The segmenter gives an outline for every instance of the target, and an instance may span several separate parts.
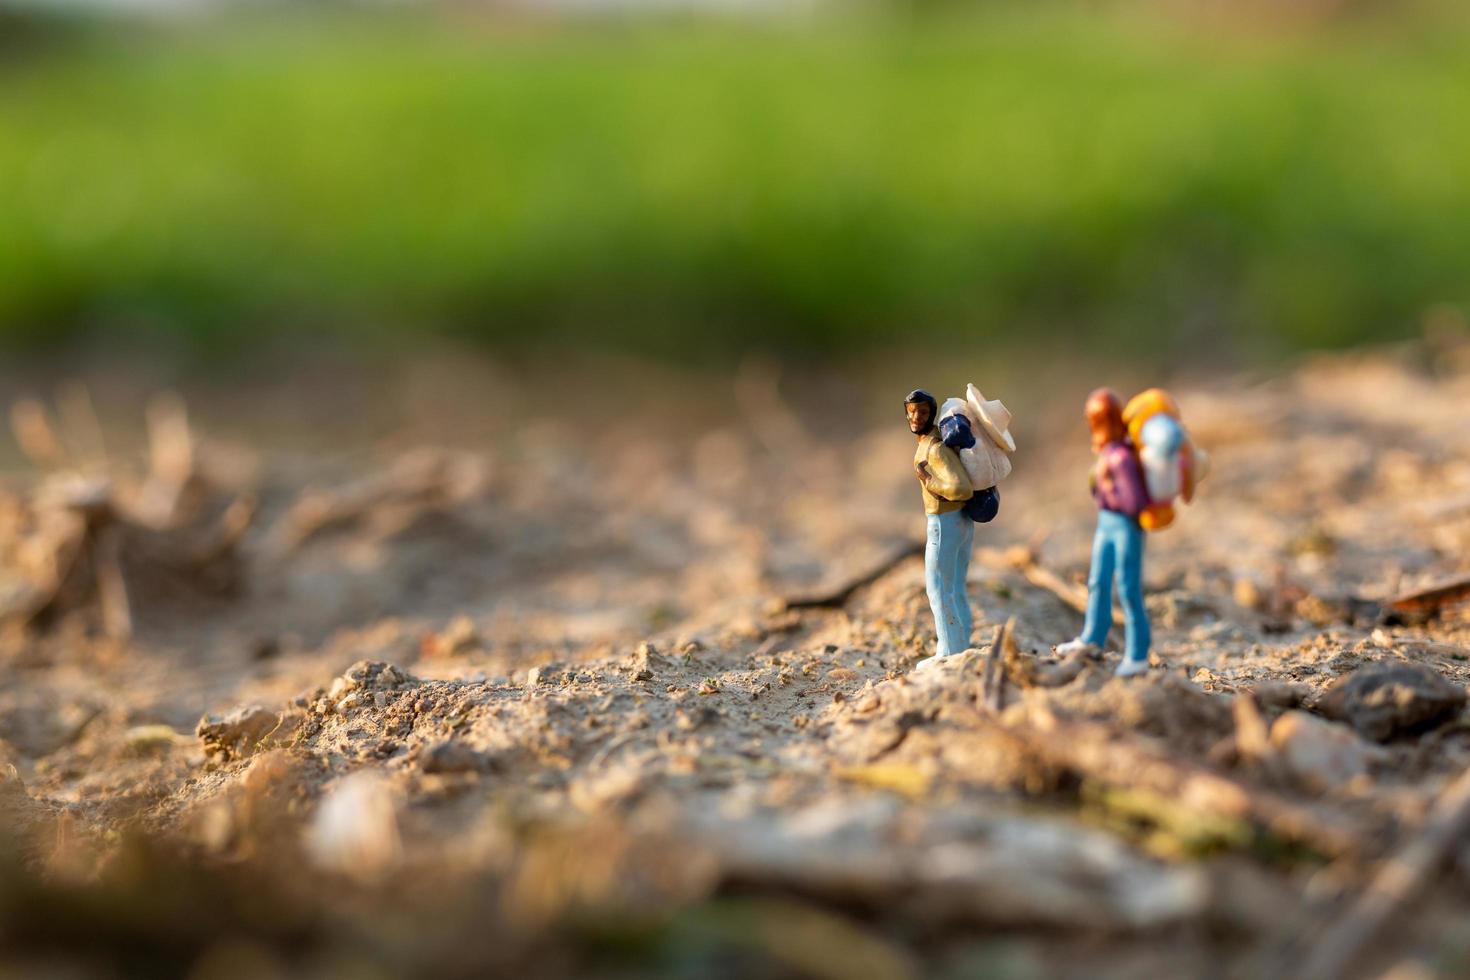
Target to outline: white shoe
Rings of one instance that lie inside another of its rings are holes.
[[[947,658],[952,655],[947,655],[935,654],[921,660],[916,663],[913,669],[920,670],[931,666]]]
[[[1079,653],[1089,656],[1096,656],[1100,651],[1097,646],[1079,638],[1055,647],[1055,653],[1062,655],[1068,655]]]
[[[1149,661],[1145,658],[1141,660],[1132,660],[1125,658],[1120,664],[1115,673],[1116,677],[1127,677],[1145,673],[1149,670]]]

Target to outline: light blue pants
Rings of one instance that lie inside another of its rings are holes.
[[[1125,614],[1125,658],[1130,661],[1146,661],[1151,643],[1151,634],[1143,597],[1142,570],[1144,551],[1144,533],[1136,519],[1113,511],[1101,510],[1093,546],[1091,569],[1088,582],[1089,597],[1082,639],[1100,648],[1105,645],[1112,622],[1112,590],[1115,579]]]
[[[966,589],[966,584],[974,537],[974,521],[960,510],[927,517],[927,540],[925,554],[925,582],[937,633],[937,655],[946,656],[963,651],[969,647],[973,620]]]

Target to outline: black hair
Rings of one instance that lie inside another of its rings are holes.
[[[936,420],[938,405],[934,396],[922,388],[916,388],[906,396],[904,402],[905,406],[912,404],[921,403],[927,405],[929,411],[928,426],[925,433],[934,427]]]

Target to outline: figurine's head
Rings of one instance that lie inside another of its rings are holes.
[[[1126,440],[1127,430],[1122,419],[1122,406],[1118,397],[1110,388],[1100,388],[1095,390],[1088,396],[1085,407],[1085,414],[1090,431],[1093,450],[1098,452],[1106,443]]]
[[[905,398],[906,414],[911,432],[920,436],[927,434],[934,426],[937,413],[937,402],[933,395],[922,389],[914,389]]]

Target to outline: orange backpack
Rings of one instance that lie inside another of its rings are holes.
[[[1147,531],[1155,531],[1171,525],[1175,516],[1174,501],[1181,498],[1187,503],[1192,500],[1198,484],[1208,470],[1208,456],[1194,446],[1183,424],[1177,403],[1167,391],[1153,387],[1133,397],[1123,409],[1123,420],[1139,458],[1151,502],[1140,516],[1140,525]]]

